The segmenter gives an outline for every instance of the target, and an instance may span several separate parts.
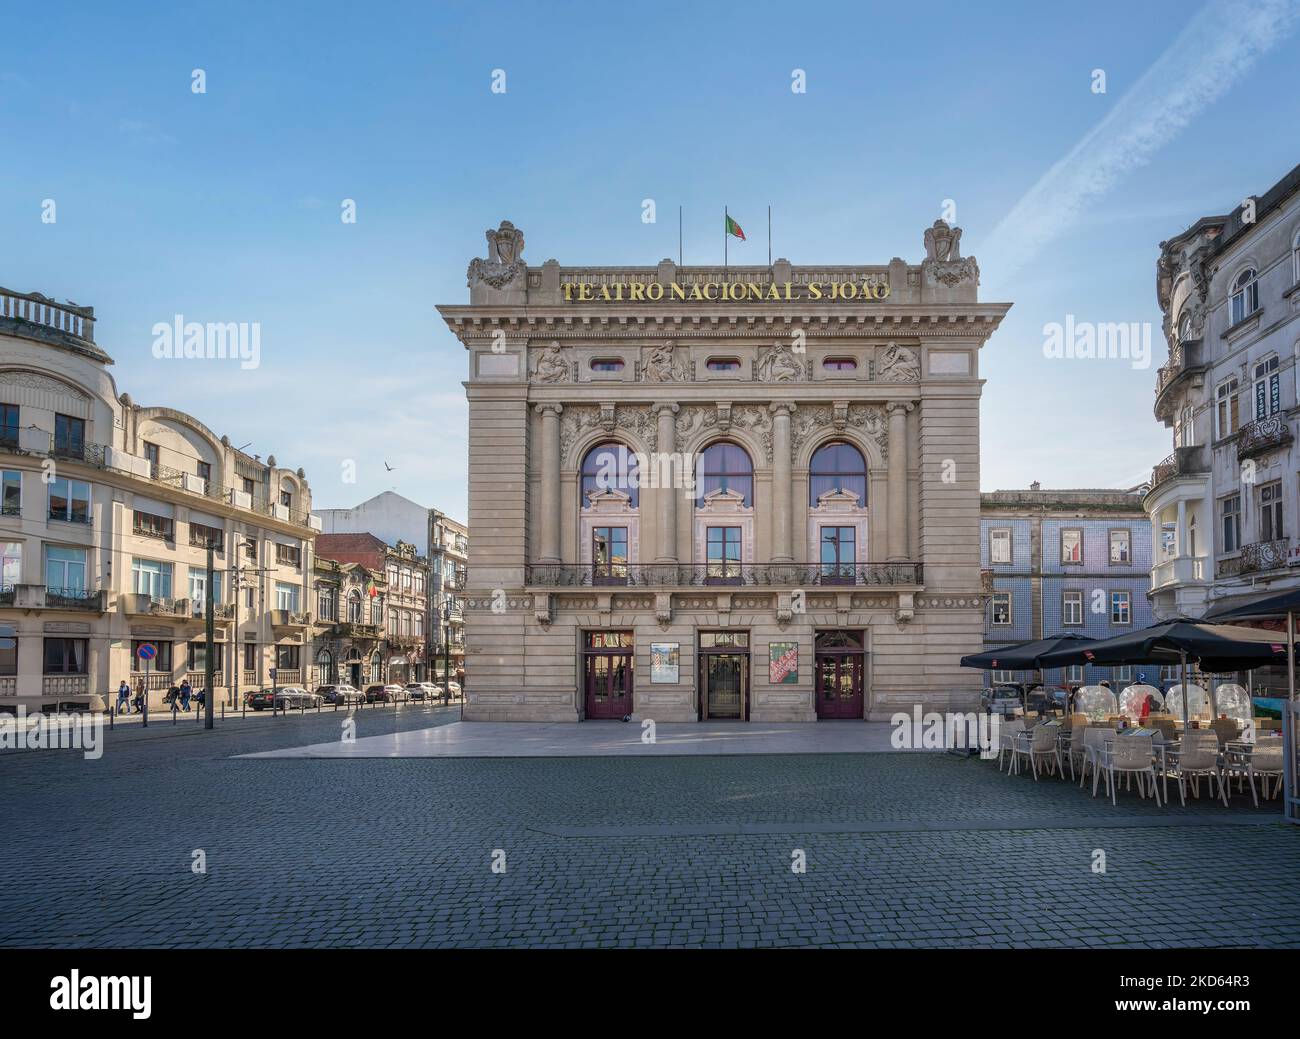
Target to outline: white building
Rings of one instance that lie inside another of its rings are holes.
[[[93,309],[0,289],[0,554],[0,623],[16,628],[16,647],[0,649],[0,709],[38,709],[63,702],[99,707],[123,679],[150,687],[155,705],[168,687],[188,677],[197,689],[205,679],[206,547],[213,545],[216,696],[234,703],[237,690],[270,683],[270,668],[277,666],[280,685],[300,681],[311,623],[309,598],[312,546],[317,527],[310,514],[310,490],[304,475],[246,455],[191,416],[167,407],[141,407],[116,389],[109,356],[95,344]],[[137,651],[148,642],[157,654],[147,665]]]
[[[1173,453],[1155,468],[1144,506],[1153,526],[1154,556],[1151,597],[1156,616],[1201,615],[1208,610],[1300,584],[1296,536],[1300,507],[1300,453],[1295,449],[1300,400],[1300,172],[1299,165],[1261,196],[1252,196],[1228,215],[1202,218],[1184,233],[1162,244],[1157,267],[1157,288],[1170,357],[1157,374],[1155,416],[1173,432]]]

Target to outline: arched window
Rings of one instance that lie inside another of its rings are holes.
[[[815,451],[810,461],[809,500],[810,507],[815,507],[820,496],[830,491],[849,491],[857,495],[860,506],[866,506],[866,466],[863,456],[852,444],[838,441],[825,444]]]
[[[581,469],[581,504],[585,507],[589,502],[589,494],[600,491],[615,490],[628,494],[632,508],[639,505],[639,466],[635,452],[619,442],[605,442],[592,447],[584,457]]]
[[[1180,343],[1188,341],[1190,338],[1191,323],[1192,319],[1190,313],[1184,313],[1180,318],[1178,323],[1177,338]]]
[[[327,649],[321,649],[318,653],[316,659],[318,678],[319,683],[331,683],[335,680],[332,653]]]
[[[1230,300],[1230,326],[1244,320],[1259,308],[1256,269],[1248,267],[1239,274],[1233,282]]]
[[[370,662],[370,683],[378,683],[382,681],[382,656],[380,652],[376,650],[372,655]]]
[[[362,612],[362,597],[359,590],[354,589],[348,594],[347,609],[347,619],[349,623],[356,624],[363,623]]]
[[[736,443],[723,441],[710,444],[702,454],[699,467],[699,493],[701,498],[716,490],[729,490],[743,495],[745,506],[753,505],[753,465],[745,449]]]

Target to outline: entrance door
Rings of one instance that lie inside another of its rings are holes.
[[[633,644],[631,632],[588,632],[584,657],[585,717],[589,719],[622,719],[633,712]]]
[[[862,719],[864,715],[864,670],[865,658],[861,638],[857,632],[819,632],[816,636],[816,712],[819,719]]]
[[[360,661],[353,661],[348,664],[348,682],[355,688],[362,688],[362,665]]]

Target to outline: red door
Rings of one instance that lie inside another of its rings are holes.
[[[863,656],[859,654],[818,655],[816,662],[817,679],[816,684],[817,704],[817,716],[822,719],[862,719],[864,712],[863,668]]]
[[[588,647],[584,655],[586,719],[622,719],[633,712],[633,657],[631,633],[589,633]]]

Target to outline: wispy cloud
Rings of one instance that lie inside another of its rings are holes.
[[[1215,0],[1204,7],[1140,79],[1116,104],[1110,113],[1045,174],[996,227],[978,251],[982,266],[1004,278],[1028,262],[1050,241],[1066,233],[1082,211],[1094,198],[1107,193],[1126,173],[1145,164],[1253,67],[1258,58],[1281,42],[1300,22],[1300,0]]]

